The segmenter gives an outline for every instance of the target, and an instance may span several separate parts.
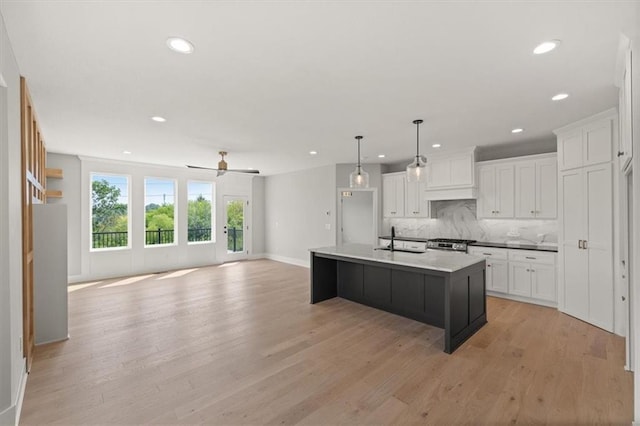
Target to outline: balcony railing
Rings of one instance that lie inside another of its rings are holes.
[[[227,248],[228,252],[239,252],[243,251],[243,230],[234,228],[228,228],[227,233]]]
[[[128,232],[124,231],[122,232],[96,232],[92,233],[93,249],[102,248],[128,247]],[[149,230],[145,231],[145,245],[168,244],[174,243],[174,230],[167,230],[158,229],[156,230]],[[211,241],[211,228],[192,228],[187,230],[188,238],[188,242],[198,242]],[[240,240],[239,245],[237,241],[232,243],[230,247],[237,246],[242,250],[242,230],[237,230]]]

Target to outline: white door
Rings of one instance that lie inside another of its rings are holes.
[[[560,270],[563,285],[559,297],[559,309],[584,321],[588,321],[588,283],[589,277],[587,267],[587,258],[586,251],[581,248],[581,242],[585,238],[585,200],[583,172],[580,168],[564,172],[560,176],[560,218],[562,238],[563,243],[560,249]]]
[[[248,198],[241,196],[223,196],[224,208],[224,213],[223,234],[225,241],[220,242],[224,245],[224,261],[230,261],[246,259],[249,253],[249,227],[247,221],[247,214]]]
[[[358,190],[345,188],[339,190],[340,199],[339,214],[339,241],[346,244],[361,244],[376,245],[377,236],[377,197],[375,189],[366,189]]]
[[[612,165],[609,163],[601,165],[584,168],[584,174],[587,202],[587,210],[586,221],[587,231],[584,237],[588,255],[589,297],[589,322],[609,331],[613,331],[613,313],[614,295],[613,284],[612,221]]]
[[[554,302],[557,300],[556,279],[556,273],[554,265],[531,264],[532,297],[543,300]]]

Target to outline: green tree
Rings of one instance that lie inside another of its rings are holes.
[[[230,202],[227,206],[227,227],[230,228],[243,229],[243,210],[244,206],[242,201],[237,200]]]
[[[145,217],[146,230],[155,230],[159,229],[166,230],[174,230],[174,204],[166,204],[147,211]]]
[[[121,193],[119,188],[114,185],[110,185],[106,179],[92,181],[92,224],[93,232],[107,232],[116,231],[116,224],[123,221],[122,217],[124,217],[125,231],[126,229],[127,205],[118,202]]]
[[[207,200],[201,195],[195,200],[188,200],[188,229],[211,229],[211,212],[212,214],[211,202]]]

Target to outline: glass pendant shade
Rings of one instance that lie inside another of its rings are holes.
[[[369,174],[365,171],[363,169],[360,162],[360,142],[363,137],[361,136],[356,136],[355,138],[357,141],[357,147],[358,159],[356,169],[350,175],[350,183],[349,181],[350,188],[369,188]]]
[[[417,125],[416,151],[416,155],[414,161],[406,167],[407,179],[408,182],[426,182],[426,168],[427,158],[419,154],[419,126],[424,120],[414,120],[413,123]]]
[[[426,158],[423,156],[416,156],[413,162],[406,167],[407,177],[408,182],[426,182]]]

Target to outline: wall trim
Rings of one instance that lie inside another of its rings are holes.
[[[22,374],[18,390],[17,399],[16,403],[12,405],[0,413],[0,425],[12,425],[18,426],[19,424],[20,417],[23,403],[28,375],[25,370],[26,370],[26,365],[23,358],[23,374]]]
[[[301,267],[310,268],[310,260],[305,261],[300,259],[283,256],[273,254],[269,253],[265,253],[264,258],[284,263],[290,264]]]

